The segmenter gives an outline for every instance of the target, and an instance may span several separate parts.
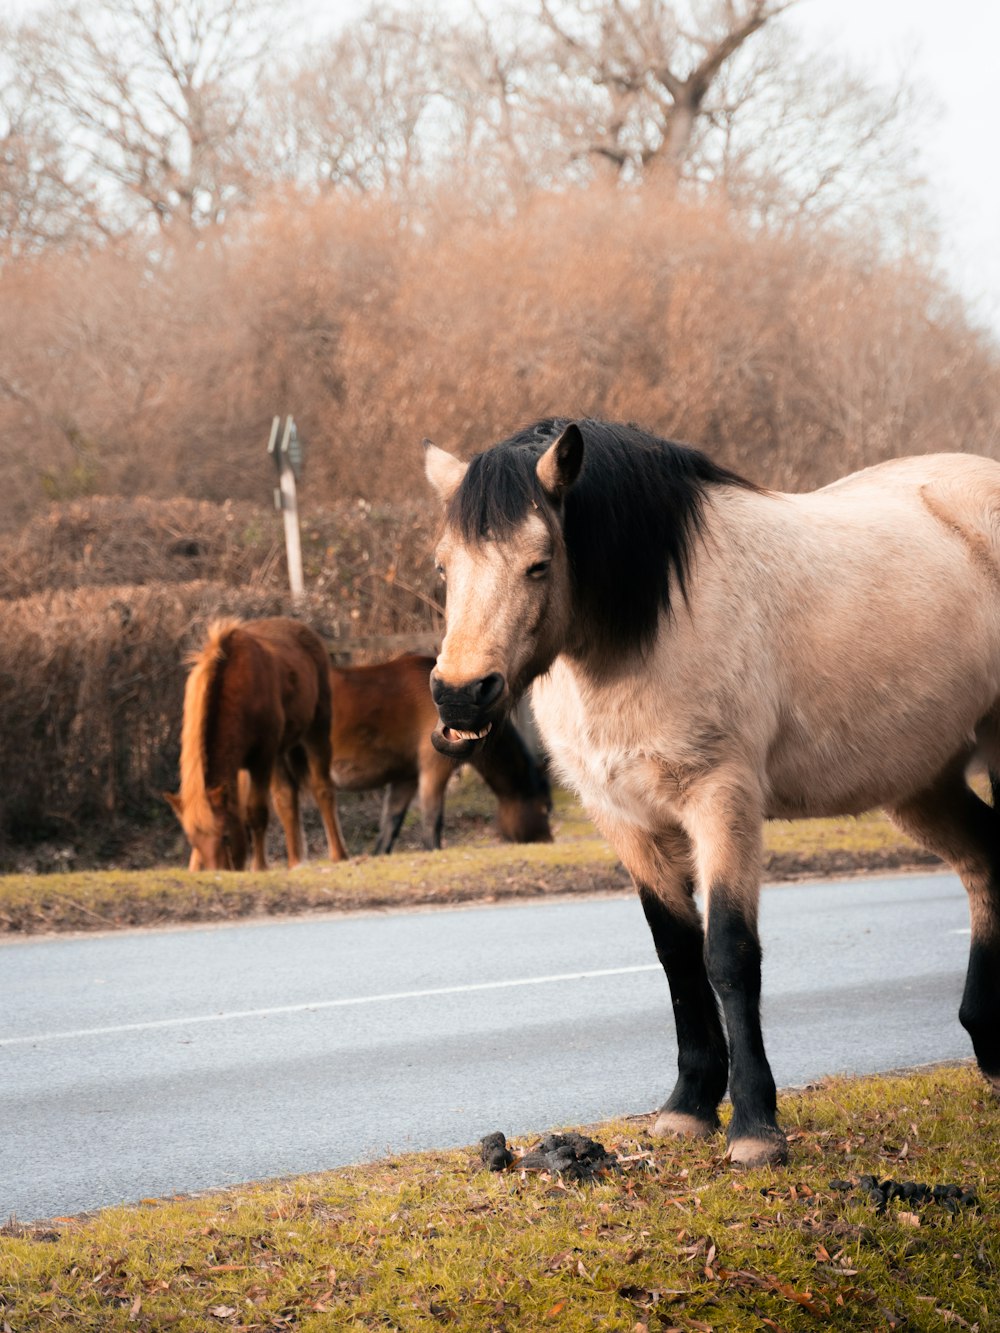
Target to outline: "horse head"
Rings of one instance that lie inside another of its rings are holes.
[[[437,570],[447,586],[446,632],[430,684],[440,720],[431,740],[440,752],[455,758],[468,758],[507,714],[533,679],[547,670],[565,645],[570,626],[571,576],[562,526],[562,497],[576,479],[583,461],[583,437],[576,423],[568,423],[544,451],[519,444],[500,445],[474,457],[469,465],[426,441],[425,473],[444,504],[445,522],[436,553]]]
[[[552,810],[551,788],[548,779],[532,760],[534,791],[529,795],[502,796],[497,801],[497,828],[502,840],[519,843],[552,842],[553,836],[549,817]]]
[[[191,846],[188,870],[243,870],[246,861],[247,845],[245,828],[239,811],[231,809],[225,786],[217,786],[205,790],[205,802],[198,802],[200,809],[185,808],[179,794],[164,792],[164,797],[174,811]]]

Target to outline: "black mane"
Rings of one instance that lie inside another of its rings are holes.
[[[587,419],[577,422],[584,439],[584,461],[580,475],[564,496],[563,524],[581,640],[606,663],[632,651],[646,651],[653,643],[660,614],[671,615],[674,589],[685,599],[694,547],[703,525],[704,501],[710,486],[725,485],[756,489],[753,484],[717,464],[696,448],[658,438],[634,426]],[[448,519],[469,543],[509,535],[532,506],[544,517],[551,512],[535,472],[537,460],[572,420],[555,418],[539,421],[473,458],[448,510]]]

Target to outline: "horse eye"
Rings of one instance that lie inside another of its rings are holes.
[[[436,572],[439,578],[443,581],[445,580],[445,570],[442,564],[438,563],[435,567]]]
[[[540,579],[546,576],[550,567],[550,560],[541,560],[531,565],[526,572],[528,577],[534,579]]]

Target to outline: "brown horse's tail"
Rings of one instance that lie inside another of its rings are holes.
[[[221,668],[225,661],[229,635],[242,624],[237,619],[214,620],[209,626],[205,645],[191,654],[187,660],[190,668],[185,687],[180,760],[180,800],[185,820],[196,821],[202,806],[207,803],[205,771],[207,729],[214,711],[221,678]]]

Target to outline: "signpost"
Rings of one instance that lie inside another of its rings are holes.
[[[278,485],[274,492],[275,506],[283,515],[289,584],[293,602],[298,601],[304,593],[304,587],[296,483],[301,474],[302,462],[302,447],[293,418],[289,415],[281,433],[281,422],[278,416],[273,417],[268,452],[273,456],[278,476]]]

